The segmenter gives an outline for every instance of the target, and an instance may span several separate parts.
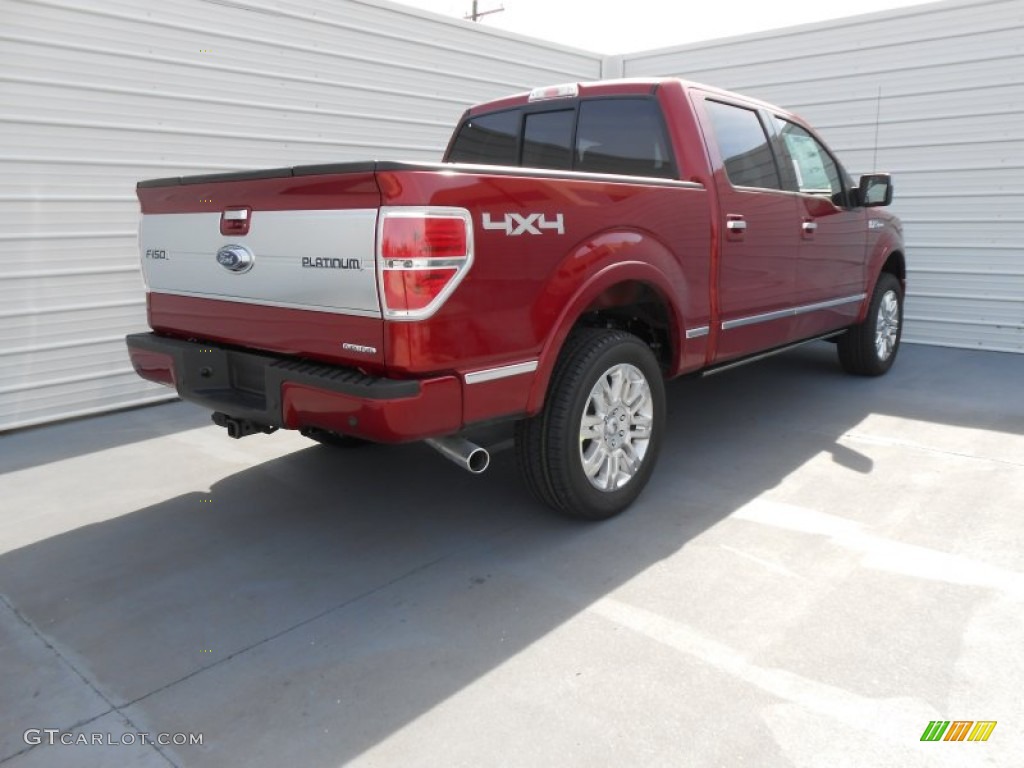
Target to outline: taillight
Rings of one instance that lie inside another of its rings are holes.
[[[460,208],[385,207],[381,209],[378,226],[378,270],[384,316],[396,320],[416,320],[428,317],[435,313],[462,280],[472,263],[472,220],[468,211]]]

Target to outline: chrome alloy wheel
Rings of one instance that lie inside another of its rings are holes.
[[[613,491],[623,487],[635,476],[644,460],[652,435],[654,404],[650,386],[642,371],[633,365],[624,363],[611,367],[598,378],[589,395],[582,414],[580,429],[580,457],[584,472],[591,484],[600,491]]]
[[[883,296],[879,305],[876,322],[875,349],[879,360],[886,361],[893,353],[896,346],[900,323],[899,300],[894,290],[889,290]]]

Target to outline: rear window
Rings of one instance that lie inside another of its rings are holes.
[[[528,167],[559,169],[570,169],[572,164],[572,137],[575,121],[575,110],[561,110],[552,112],[539,112],[526,115],[524,129],[522,165]]]
[[[450,162],[507,165],[517,165],[518,136],[520,121],[520,110],[511,110],[471,118],[461,126],[449,158]]]
[[[572,102],[569,109],[553,109],[546,107],[511,110],[472,117],[460,126],[447,158],[448,162],[510,165],[548,169],[667,178],[676,178],[675,165],[659,105],[654,99],[646,97],[620,97]]]

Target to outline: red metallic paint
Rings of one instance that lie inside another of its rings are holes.
[[[382,400],[370,400],[326,391],[300,384],[286,382],[282,387],[282,414],[285,426],[292,429],[309,426],[361,437],[375,441],[391,443],[413,441],[456,432],[462,427],[462,385],[457,377],[447,376],[422,380],[420,394],[410,398]]]
[[[597,96],[609,96],[648,95],[662,89],[671,89],[678,85],[681,93],[681,81],[648,82],[621,80],[616,81],[592,82],[582,82],[577,84],[578,96],[582,98]],[[522,106],[529,103],[529,91],[517,94],[474,106],[467,110],[467,114],[471,115]],[[545,100],[552,103],[557,103],[560,99]]]
[[[839,207],[824,197],[798,194],[797,199],[801,222],[813,223],[816,227],[812,232],[801,232],[800,254],[793,302],[802,304],[828,300],[840,296],[855,295],[863,291],[867,280],[865,255],[869,231],[867,227],[868,209],[861,208],[847,209]]]
[[[157,332],[180,338],[191,338],[243,347],[259,348],[280,354],[298,356],[328,363],[356,367],[373,374],[384,374],[383,329],[380,319],[333,313],[293,309],[229,301],[154,293],[148,294],[149,325]],[[342,347],[343,342],[378,349],[376,354],[346,351]]]
[[[173,359],[168,355],[156,352],[129,347],[129,356],[134,369],[139,376],[145,379],[174,388],[176,387]]]
[[[707,188],[711,188],[713,184],[713,175],[706,146],[697,112],[687,90],[681,81],[669,81],[658,87],[657,98],[665,116],[670,139],[674,149],[681,179],[701,184]],[[710,194],[708,202],[715,211],[715,200]]]
[[[542,179],[530,175],[415,171],[389,171],[378,173],[386,205],[462,206],[469,209],[475,225],[475,262],[457,291],[431,319],[413,323],[387,323],[385,329],[388,368],[407,376],[433,371],[478,369],[546,355],[558,348],[552,346],[553,334],[564,339],[565,307],[605,266],[619,264],[618,281],[646,281],[662,295],[679,332],[685,325],[675,302],[686,302],[695,325],[706,322],[709,312],[707,263],[702,259],[710,226],[705,190],[690,187],[570,178]],[[564,235],[552,230],[514,236],[501,229],[484,229],[481,224],[485,212],[493,220],[502,220],[506,213],[538,213],[550,220],[563,215]],[[643,221],[644,227],[609,228],[614,221]],[[599,289],[587,294],[582,309],[613,283],[602,283]],[[685,367],[697,367],[702,361],[683,352]],[[681,368],[673,363],[673,374]]]
[[[527,373],[489,381],[463,385],[463,419],[466,424],[486,421],[509,416],[521,415],[527,413],[528,399],[535,373]]]
[[[898,219],[888,212],[876,208],[872,210],[871,217],[885,221],[887,226],[882,229],[869,232],[868,252],[866,273],[867,283],[865,290],[867,297],[863,303],[856,318],[857,322],[863,321],[867,314],[869,308],[871,296],[878,278],[885,264],[894,253],[899,255],[902,263],[903,246],[901,240],[902,230],[897,234],[896,228],[901,226]],[[905,292],[906,288],[905,277],[901,275],[901,283]]]
[[[252,227],[259,227],[259,211],[431,206],[467,208],[474,223],[474,262],[460,286],[432,318],[409,322],[156,294],[149,295],[150,324],[157,332],[300,356],[394,378],[417,378],[423,385],[419,397],[373,402],[291,383],[283,385],[284,419],[288,427],[314,426],[392,443],[451,433],[471,423],[535,412],[542,406],[553,367],[567,335],[582,315],[646,290],[662,303],[669,321],[668,377],[696,371],[714,362],[756,352],[825,329],[841,328],[866,312],[867,302],[722,332],[721,321],[797,305],[797,266],[811,273],[799,277],[809,296],[834,297],[870,291],[887,254],[903,247],[893,227],[868,233],[869,258],[856,265],[846,236],[866,239],[856,225],[863,213],[832,219],[819,237],[800,239],[800,215],[820,221],[837,215],[815,200],[801,201],[792,193],[780,193],[771,205],[730,187],[700,102],[709,94],[763,109],[767,104],[671,80],[579,84],[580,96],[654,94],[664,112],[681,179],[701,187],[652,181],[536,174],[528,169],[390,167],[384,170],[199,183],[138,189],[143,214],[218,211],[239,205],[253,208]],[[481,226],[485,213],[491,221],[536,214],[551,222],[561,216],[565,228],[518,233]],[[537,372],[466,385],[461,374],[537,359]],[[757,231],[779,235],[764,242],[759,236],[730,238],[723,221],[738,205]],[[169,384],[174,380],[168,361],[132,354],[139,374]],[[471,115],[526,104],[527,93],[472,108]],[[377,348],[375,356],[343,351],[342,342]],[[844,249],[838,267],[818,245]],[[687,340],[686,330],[708,325],[707,336]]]

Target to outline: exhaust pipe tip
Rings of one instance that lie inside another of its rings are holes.
[[[480,474],[488,469],[490,461],[490,455],[488,451],[481,447],[477,446],[466,459],[466,467],[469,472],[473,474]]]
[[[455,437],[444,437],[428,439],[424,441],[443,456],[472,474],[481,474],[490,466],[490,454],[486,449],[463,438]]]

